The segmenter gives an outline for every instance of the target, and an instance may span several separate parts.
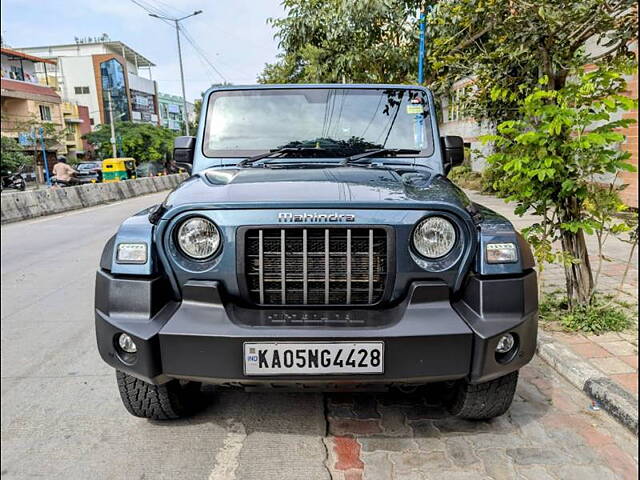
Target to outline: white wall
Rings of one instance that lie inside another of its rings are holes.
[[[99,109],[100,101],[98,97],[93,68],[92,56],[87,56],[73,57],[58,57],[58,79],[60,83],[61,91],[63,98],[67,99],[89,108],[89,115],[94,121],[94,125],[101,124]],[[76,94],[74,87],[82,87],[89,86],[90,94]]]
[[[132,74],[129,71],[128,78],[129,88],[135,90],[154,95],[156,94],[155,82],[151,80]]]
[[[77,45],[57,46],[41,48],[20,48],[20,51],[36,56],[47,58],[62,56],[88,56],[96,54],[101,54],[108,53],[103,44],[79,44]]]

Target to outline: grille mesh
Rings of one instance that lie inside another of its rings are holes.
[[[247,286],[251,301],[259,305],[368,305],[377,303],[383,297],[387,270],[387,233],[382,229],[356,228],[291,228],[283,229],[271,228],[247,230],[245,241],[245,254]]]

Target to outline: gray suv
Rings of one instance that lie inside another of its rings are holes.
[[[444,399],[453,415],[481,420],[503,414],[511,404],[520,368],[531,360],[536,346],[538,301],[536,274],[530,249],[507,219],[471,200],[445,177],[452,166],[462,163],[463,145],[461,137],[440,137],[431,92],[420,86],[384,85],[266,85],[213,88],[206,93],[197,136],[177,138],[173,160],[192,174],[161,203],[127,219],[104,247],[96,280],[95,315],[98,348],[103,359],[116,370],[117,382],[124,405],[133,415],[157,419],[177,418],[194,412],[201,404],[203,383],[224,387],[344,389],[411,387],[434,383],[446,386]]]

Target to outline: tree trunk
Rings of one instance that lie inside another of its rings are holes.
[[[565,265],[565,273],[567,296],[570,308],[587,305],[589,304],[593,290],[594,284],[590,262],[584,235],[584,231],[580,230],[576,234],[568,231],[563,231],[562,236],[562,247],[564,252],[569,255],[576,262]]]
[[[565,262],[565,275],[567,295],[568,302],[571,309],[577,306],[585,306],[590,303],[595,285],[583,230],[579,230],[575,233],[564,229],[561,234],[561,240],[563,252],[573,261]],[[581,206],[576,198],[570,198],[565,200],[564,208],[560,211],[558,216],[561,223],[570,223],[580,219],[582,210]]]

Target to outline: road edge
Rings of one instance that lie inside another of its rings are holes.
[[[637,436],[638,432],[638,399],[605,376],[598,370],[572,352],[568,347],[554,340],[544,332],[539,330],[536,354],[574,386],[584,392],[602,408],[624,426]]]

